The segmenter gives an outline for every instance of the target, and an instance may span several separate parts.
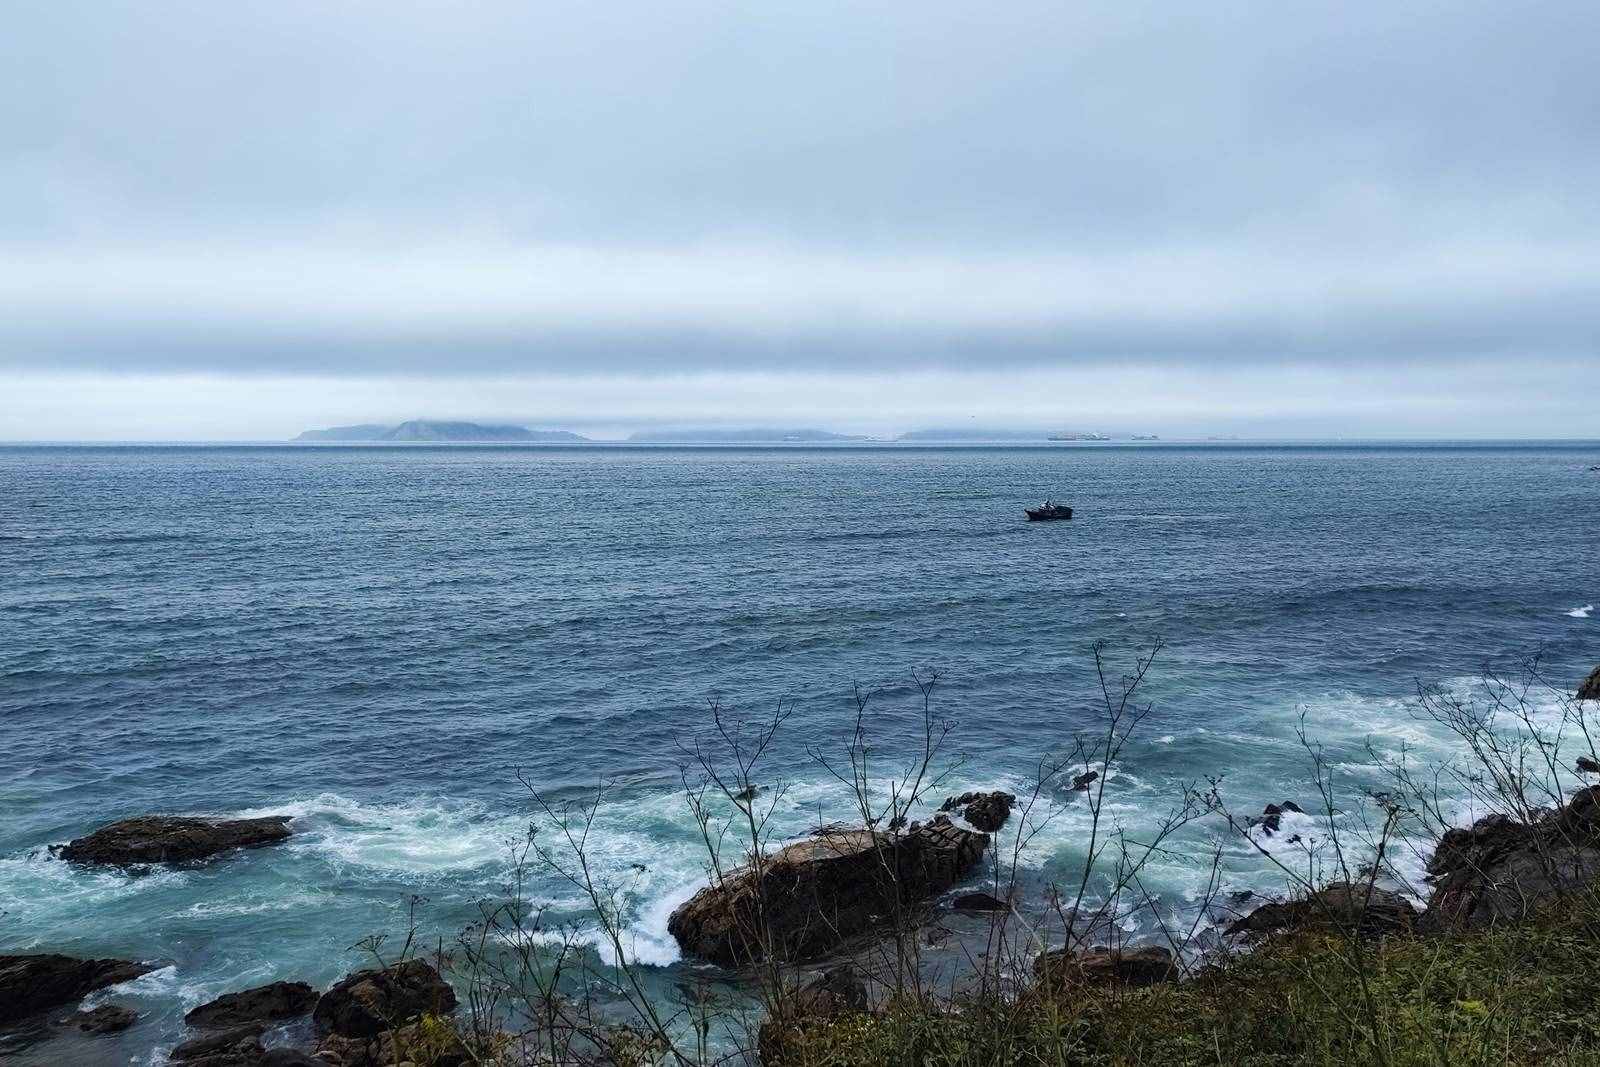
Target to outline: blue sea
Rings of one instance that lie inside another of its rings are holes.
[[[1153,711],[1108,776],[1109,811],[1131,833],[1150,826],[1188,784],[1216,774],[1240,811],[1308,794],[1308,759],[1295,734],[1301,718],[1349,783],[1373,782],[1385,754],[1450,759],[1452,743],[1410,707],[1418,685],[1469,687],[1483,665],[1542,650],[1546,676],[1569,688],[1600,659],[1600,444],[1158,444],[1132,446],[728,448],[381,446],[13,446],[0,448],[0,949],[160,959],[169,965],[105,997],[146,1012],[134,1029],[90,1047],[108,1063],[155,1062],[182,1036],[181,1012],[223,991],[280,978],[327,984],[366,959],[355,943],[376,932],[402,937],[413,909],[425,937],[449,939],[508,879],[509,846],[538,814],[519,776],[556,803],[582,799],[604,782],[591,839],[596,866],[621,886],[632,957],[665,987],[688,969],[665,930],[665,916],[706,878],[679,771],[713,700],[752,716],[793,708],[761,779],[780,785],[779,837],[850,816],[847,794],[812,756],[842,750],[854,720],[853,687],[872,692],[874,760],[888,779],[921,741],[915,672],[938,670],[935,710],[954,721],[946,792],[1023,785],[1038,761],[1099,721],[1091,643],[1103,640],[1115,669],[1162,641],[1144,693]],[[292,841],[193,868],[137,873],[73,869],[47,849],[113,819],[150,812],[295,815]],[[1070,875],[1083,850],[1083,807],[1062,795],[1058,815],[1022,854],[1032,884]],[[1207,873],[1180,849],[1151,865],[1149,888],[1177,905],[1194,895]],[[1229,886],[1271,889],[1278,881],[1258,854],[1230,845]],[[570,887],[546,877],[533,892],[577,923],[586,913]],[[1025,523],[1020,509],[1050,496],[1077,508],[1072,522]],[[22,1062],[52,1062],[48,1046],[13,1037],[8,1047]],[[1222,830],[1203,823],[1185,831],[1197,847]]]

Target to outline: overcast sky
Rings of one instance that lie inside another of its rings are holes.
[[[310,426],[428,416],[506,419],[616,433],[643,422],[814,424],[875,431],[980,422],[1191,433],[1600,436],[1594,385],[1600,360],[1600,18],[1592,0],[1521,3],[946,3],[555,3],[538,1],[52,0],[9,5],[0,61],[0,438],[272,438]]]

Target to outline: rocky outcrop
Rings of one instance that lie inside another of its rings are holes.
[[[1071,787],[1073,791],[1082,792],[1087,792],[1092,785],[1100,778],[1100,772],[1092,770],[1077,775],[1073,779]]]
[[[87,1011],[80,1011],[64,1020],[62,1024],[72,1026],[85,1033],[100,1034],[120,1032],[132,1026],[138,1020],[138,1013],[123,1006],[106,1004]]]
[[[1275,834],[1280,830],[1282,816],[1287,813],[1304,814],[1303,809],[1293,802],[1287,800],[1279,804],[1267,804],[1264,808],[1261,816],[1251,820],[1248,825],[1253,826],[1260,826],[1264,835],[1269,836]]]
[[[954,812],[959,810],[962,817],[977,830],[987,833],[993,833],[999,830],[1008,819],[1016,799],[1013,794],[996,791],[987,793],[971,792],[948,798],[940,808],[940,812]]]
[[[1579,686],[1576,693],[1576,700],[1600,700],[1600,667],[1596,667],[1584,680]]]
[[[286,840],[292,834],[287,825],[291,816],[281,816],[221,821],[165,816],[144,816],[116,822],[70,842],[57,851],[62,859],[79,864],[129,866],[142,864],[191,862],[234,849],[259,847]]]
[[[433,966],[420,959],[412,959],[385,968],[364,970],[350,974],[330,988],[316,1003],[312,1018],[320,1029],[341,1037],[370,1039],[425,1014],[444,1015],[454,1011],[457,1001],[454,991]]]
[[[791,991],[762,1022],[758,1031],[758,1050],[761,1063],[781,1063],[793,1043],[802,1039],[808,1025],[849,1014],[866,1012],[870,1006],[867,987],[852,968],[842,965],[829,969],[822,975]]]
[[[82,959],[56,954],[32,954],[28,955],[0,955],[0,1023],[10,1022],[76,1001],[92,991],[130,980],[155,969],[153,965],[118,959]]]
[[[1263,904],[1227,927],[1227,934],[1263,935],[1276,932],[1331,928],[1358,932],[1364,936],[1376,936],[1411,931],[1417,923],[1417,912],[1411,901],[1397,893],[1374,886],[1336,882],[1300,899]]]
[[[671,914],[667,927],[685,953],[732,967],[761,958],[769,948],[782,960],[801,961],[818,957],[848,939],[882,925],[902,908],[925,900],[953,886],[979,861],[989,842],[988,835],[963,829],[941,815],[900,835],[862,830],[830,830],[789,846],[701,890]]]
[[[1063,987],[1081,983],[1096,984],[1111,984],[1140,987],[1176,980],[1179,973],[1172,954],[1168,949],[1154,946],[1135,949],[1115,949],[1104,945],[1079,953],[1064,949],[1047,951],[1036,958],[1033,969],[1036,979],[1047,987]]]
[[[174,1048],[169,1055],[170,1061],[184,1064],[188,1067],[256,1067],[265,1055],[266,1050],[260,1039],[266,1028],[264,1024],[254,1024],[200,1037],[183,1043]]]
[[[317,992],[308,984],[301,982],[275,982],[264,986],[225,994],[188,1012],[183,1019],[188,1026],[203,1029],[215,1029],[237,1027],[255,1023],[275,1022],[304,1015],[312,1011],[319,999]]]
[[[322,1067],[389,1067],[399,1064],[433,1067],[466,1067],[474,1062],[456,1030],[447,1024],[422,1020],[368,1037],[329,1034],[317,1048],[315,1062]]]
[[[1433,887],[1423,918],[1428,928],[1475,927],[1523,919],[1556,897],[1580,889],[1600,875],[1600,785],[1577,791],[1563,809],[1536,813],[1528,822],[1497,814],[1488,815],[1467,828],[1452,829],[1443,836],[1427,868]]]

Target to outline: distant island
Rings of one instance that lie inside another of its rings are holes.
[[[586,443],[589,439],[575,433],[559,430],[534,430],[512,425],[488,425],[459,421],[411,420],[395,426],[365,424],[304,431],[293,440],[305,442],[517,442]]]
[[[867,436],[849,435],[814,429],[748,428],[742,429],[639,430],[627,439],[636,443],[802,443],[865,442],[873,439]]]

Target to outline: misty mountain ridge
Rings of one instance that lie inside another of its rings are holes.
[[[557,430],[534,430],[514,425],[490,425],[461,421],[411,420],[394,426],[371,424],[351,425],[304,431],[292,440],[311,442],[556,442],[583,443],[590,439],[569,431]]]

